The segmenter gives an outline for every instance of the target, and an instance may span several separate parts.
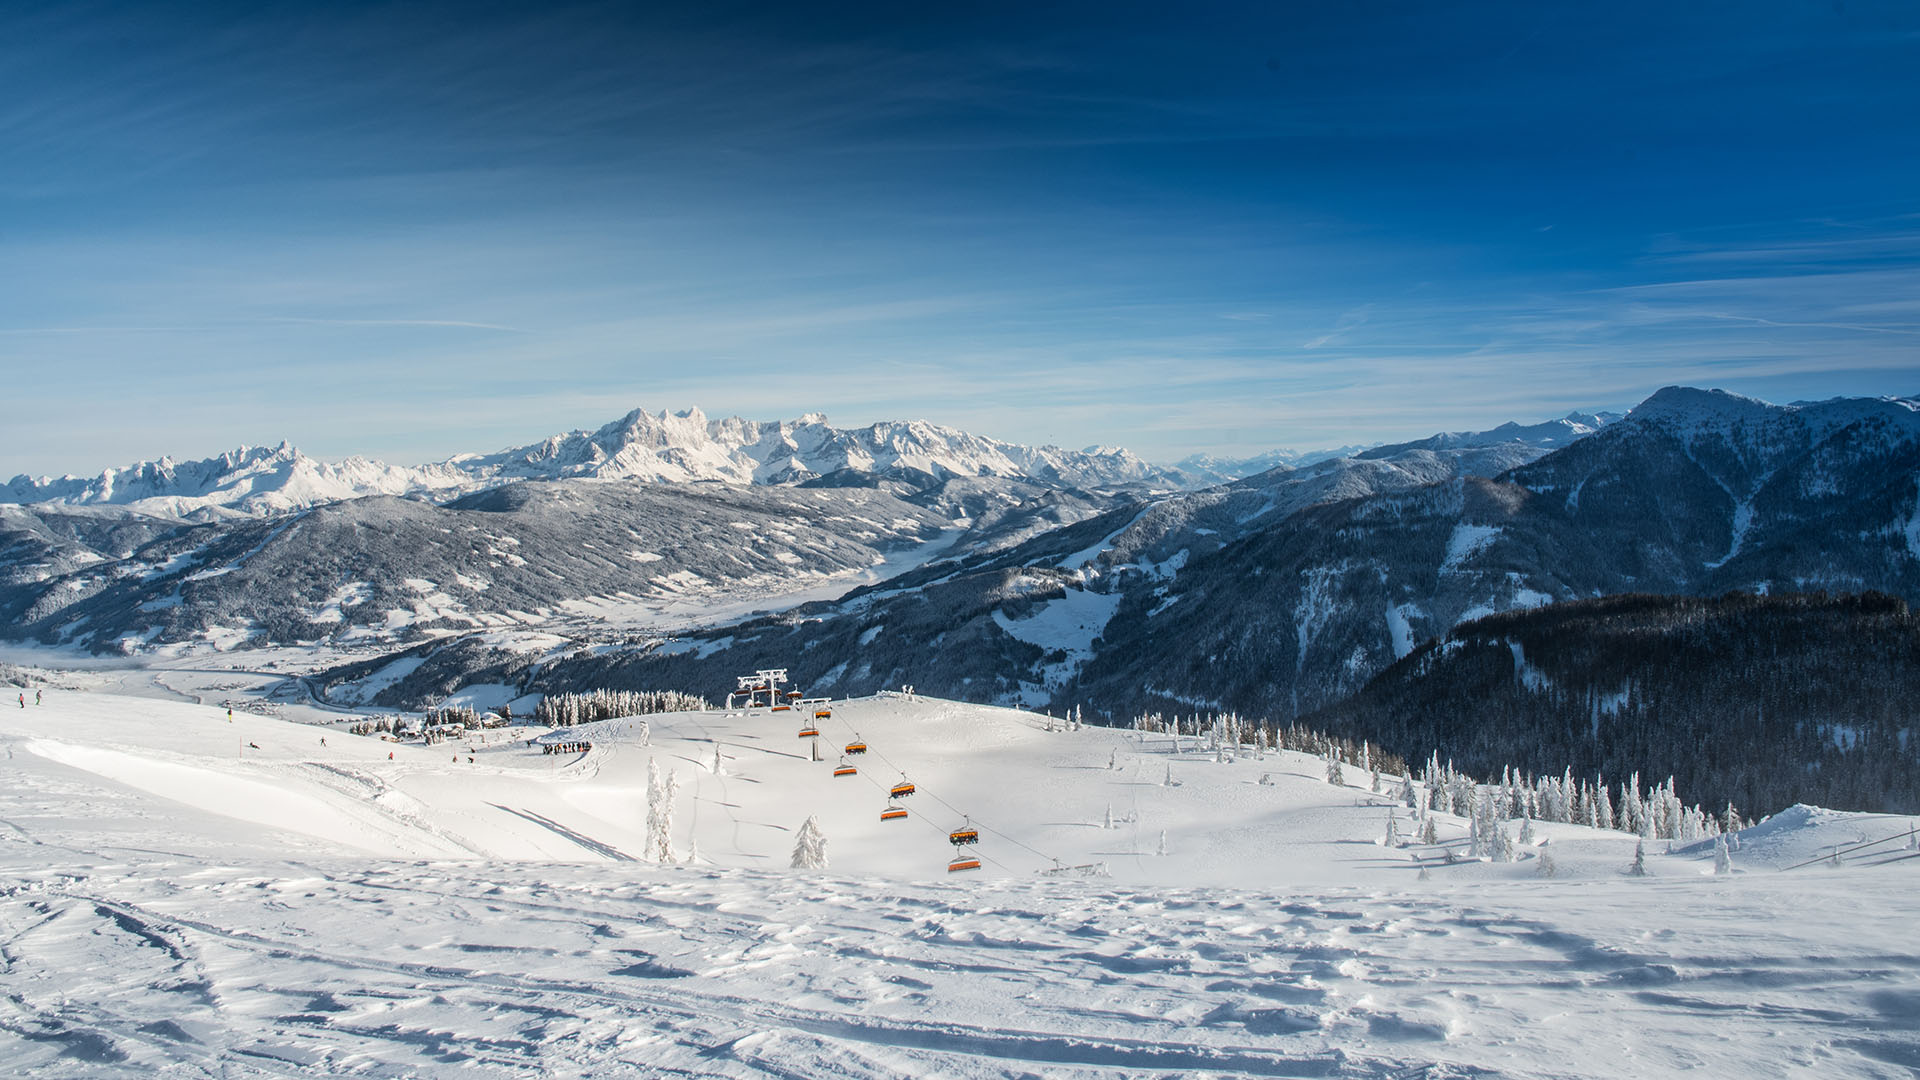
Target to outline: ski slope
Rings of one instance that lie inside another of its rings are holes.
[[[1828,864],[1781,870],[1843,845],[1905,833],[1912,821],[1798,808],[1748,830],[1732,876],[1712,876],[1712,851],[1648,852],[1649,879],[1625,877],[1634,838],[1548,823],[1518,863],[1440,862],[1440,848],[1385,848],[1386,797],[1325,781],[1319,759],[1285,752],[1221,762],[1188,740],[1091,728],[1070,733],[1034,714],[900,696],[834,703],[822,745],[864,739],[857,777],[833,778],[838,753],[813,762],[793,712],[681,713],[583,726],[545,738],[595,743],[591,753],[546,754],[526,743],[538,728],[430,749],[181,702],[56,689],[44,706],[0,709],[8,783],[0,786],[0,1059],[23,1076],[1116,1076],[1910,1077],[1920,1064],[1920,951],[1910,943],[1911,899],[1920,862],[1898,841]],[[673,866],[645,861],[648,766],[677,775]],[[968,817],[982,830],[982,871],[949,876],[945,833]],[[828,870],[788,869],[795,830],[812,814],[828,838]],[[916,784],[907,822],[880,823],[884,789],[905,775]],[[1462,849],[1463,823],[1442,817],[1442,848]],[[1040,874],[1056,867],[1100,867],[1106,876]]]

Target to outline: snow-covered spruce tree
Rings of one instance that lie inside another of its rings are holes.
[[[1333,748],[1329,748],[1326,755],[1326,782],[1331,785],[1339,786],[1344,785],[1345,781],[1342,767],[1336,752]]]
[[[1400,800],[1408,809],[1415,809],[1418,804],[1418,796],[1411,775],[1403,777],[1400,793]]]
[[[1539,876],[1545,878],[1552,878],[1557,876],[1557,865],[1551,853],[1545,851],[1539,856],[1537,871]]]
[[[716,776],[725,776],[725,771],[724,761],[721,746],[716,740],[711,769],[712,774]]]
[[[1166,857],[1169,853],[1166,829],[1161,829],[1159,835],[1159,841],[1157,855]]]
[[[1423,829],[1421,836],[1421,843],[1425,845],[1437,845],[1438,841],[1436,824],[1430,813],[1425,817]]]
[[[678,787],[677,775],[669,773],[663,780],[656,763],[650,759],[648,777],[648,826],[646,850],[647,857],[659,863],[667,864],[676,862],[672,844],[673,809]]]
[[[1630,867],[1628,872],[1630,876],[1642,877],[1647,876],[1644,851],[1644,839],[1637,839],[1633,862]]]
[[[1523,816],[1517,842],[1520,846],[1527,847],[1533,846],[1535,839],[1531,818]]]
[[[791,858],[791,867],[795,869],[812,870],[823,870],[828,868],[827,841],[820,829],[816,817],[810,814],[805,820],[797,835]]]
[[[1165,775],[1163,782],[1163,786],[1170,787],[1175,785],[1171,769],[1171,764],[1167,763]]]
[[[1732,874],[1733,868],[1731,856],[1725,833],[1716,837],[1714,852],[1714,874],[1719,875]]]
[[[1116,827],[1110,802],[1106,807],[1103,824],[1103,828],[1110,830]]]
[[[1369,789],[1372,794],[1379,794],[1381,791],[1381,775],[1377,769],[1372,769]]]
[[[1385,847],[1396,848],[1401,846],[1401,841],[1396,812],[1390,808],[1387,823],[1386,833],[1383,843]]]

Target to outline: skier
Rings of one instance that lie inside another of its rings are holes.
[[[233,711],[231,707],[227,707],[227,718],[230,724],[233,720]]]
[[[38,706],[42,704],[42,691],[36,690],[35,706]]]
[[[21,709],[26,708],[23,691],[19,696],[19,705]]]

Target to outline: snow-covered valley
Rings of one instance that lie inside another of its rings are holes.
[[[1913,819],[1794,808],[1746,831],[1726,876],[1707,845],[1647,854],[1648,877],[1628,877],[1635,837],[1545,822],[1515,863],[1465,859],[1463,820],[1437,814],[1438,845],[1386,846],[1389,804],[1361,772],[1329,785],[1320,758],[1285,750],[1223,761],[1193,738],[1065,725],[1038,714],[897,695],[832,703],[816,761],[792,711],[675,713],[554,731],[544,739],[593,743],[587,752],[550,753],[528,744],[543,728],[498,729],[441,745],[395,744],[329,727],[145,695],[128,672],[67,674],[0,713],[2,946],[0,1057],[27,1076],[1518,1076],[1908,1076],[1920,1061],[1920,951],[1905,947],[1918,859],[1904,847]],[[648,768],[674,777],[671,865],[648,859]],[[789,869],[796,831],[812,816],[828,841],[826,870]],[[947,833],[971,818],[982,870],[949,875]],[[170,685],[192,692],[239,686],[245,679],[174,673]],[[878,818],[902,776],[916,784],[904,822]],[[858,738],[871,748],[835,779],[842,744]],[[1833,845],[1894,838],[1827,866]]]

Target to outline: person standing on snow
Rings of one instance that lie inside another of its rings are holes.
[[[38,706],[42,704],[42,691],[36,690],[35,706]]]

